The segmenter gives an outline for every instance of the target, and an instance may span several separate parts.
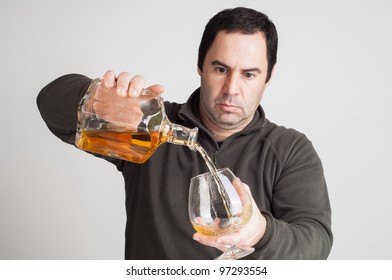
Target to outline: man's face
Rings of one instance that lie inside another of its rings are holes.
[[[259,32],[249,35],[238,33],[227,33],[220,31],[217,35],[211,47],[208,51],[205,58],[202,71],[198,68],[201,79],[201,92],[199,109],[203,123],[214,133],[226,135],[225,138],[234,133],[243,129],[252,120],[254,113],[259,105],[264,91],[267,84],[265,83],[268,63],[267,60],[266,43],[263,34]]]

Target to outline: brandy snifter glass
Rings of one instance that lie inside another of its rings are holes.
[[[188,207],[190,221],[195,230],[203,234],[213,236],[230,234],[242,228],[249,220],[252,214],[252,205],[251,198],[241,182],[232,172],[229,168],[217,169],[216,172],[209,172],[196,176],[191,179],[190,185]],[[248,255],[254,252],[254,248],[239,248],[233,243],[223,254],[215,259],[238,259]]]

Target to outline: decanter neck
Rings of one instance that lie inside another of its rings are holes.
[[[164,122],[165,122],[165,126],[167,130],[167,142],[178,145],[182,145],[187,146],[193,151],[196,151],[197,141],[198,128],[196,127],[191,129],[181,125],[172,123],[166,118]]]

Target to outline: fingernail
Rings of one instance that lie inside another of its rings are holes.
[[[132,88],[130,91],[130,96],[133,97],[137,97],[138,95],[138,91],[136,89]]]
[[[114,83],[111,81],[107,81],[105,85],[108,89],[109,88],[113,87]]]
[[[124,88],[121,87],[117,89],[117,94],[120,96],[125,96],[126,94],[126,92]]]

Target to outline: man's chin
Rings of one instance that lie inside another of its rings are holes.
[[[223,117],[221,116],[219,120],[219,126],[226,129],[231,129],[237,127],[242,122],[237,118],[229,117],[225,116]]]

